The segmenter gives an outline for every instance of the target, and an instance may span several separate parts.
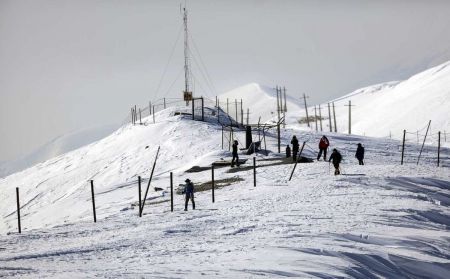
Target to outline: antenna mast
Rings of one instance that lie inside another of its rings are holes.
[[[185,81],[185,89],[183,93],[184,93],[184,99],[187,103],[187,105],[190,100],[192,100],[192,92],[190,91],[189,84],[189,78],[190,71],[189,66],[189,62],[188,41],[188,36],[187,15],[187,11],[185,6],[183,9],[184,35],[184,61]]]

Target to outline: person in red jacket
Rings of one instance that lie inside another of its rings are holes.
[[[327,137],[324,135],[323,135],[319,143],[319,152],[317,158],[318,162],[319,161],[323,151],[324,157],[324,161],[326,161],[326,157],[327,149],[329,145],[329,141]]]

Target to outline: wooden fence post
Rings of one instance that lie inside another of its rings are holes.
[[[93,180],[90,180],[91,186],[92,201],[93,209],[94,222],[96,222],[96,208],[95,203],[94,188]]]
[[[431,121],[430,119],[429,121],[426,132],[425,134],[423,143],[418,157],[417,164],[418,166],[420,159],[421,155],[425,144],[428,132],[430,127]]]
[[[173,212],[173,174],[174,173],[170,172],[170,184],[171,200],[171,212]]]
[[[403,133],[402,149],[401,158],[401,165],[403,165],[404,157],[405,140],[406,134],[406,130],[404,130]]]
[[[138,193],[139,203],[138,201],[139,207],[139,217],[142,217],[141,212],[142,204],[141,189],[141,176],[138,176]]]
[[[21,225],[20,208],[19,193],[19,189],[20,188],[16,187],[16,193],[17,209],[18,225],[18,232],[21,233]]]
[[[437,161],[437,165],[439,168],[440,160],[440,145],[441,137],[441,133],[439,130],[438,135],[438,154]]]
[[[212,164],[211,168],[212,174],[211,172],[212,178],[212,203],[216,202],[215,201],[215,184],[214,169],[214,164]]]
[[[140,125],[142,125],[142,121],[141,112],[141,107],[139,110],[139,113]]]
[[[289,181],[291,181],[292,177],[297,165],[298,161],[301,157],[302,152],[306,143],[305,141],[304,141],[300,150],[299,155],[298,153],[297,158],[295,162],[294,167],[292,171],[290,176]]]
[[[253,173],[254,187],[256,187],[256,157],[253,157]]]
[[[163,100],[164,104],[164,109],[166,109],[166,99],[164,96]]]

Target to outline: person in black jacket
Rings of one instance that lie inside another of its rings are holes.
[[[234,163],[236,159],[236,165],[239,166],[239,162],[238,149],[238,142],[239,141],[235,140],[232,146],[232,156],[231,167],[234,167]]]
[[[299,144],[298,140],[295,135],[294,135],[291,141],[292,147],[293,145],[292,152],[293,156],[293,160],[295,163],[297,159],[297,155],[299,151]]]
[[[357,160],[358,159],[360,165],[364,165],[364,148],[361,143],[358,143],[358,148],[356,148],[356,152],[355,156]]]
[[[333,149],[333,151],[329,159],[329,162],[333,161],[332,162],[335,168],[335,175],[339,175],[340,174],[340,170],[339,165],[342,160],[342,155],[336,150],[338,149]]]
[[[185,207],[184,211],[188,211],[187,210],[189,199],[191,200],[193,208],[193,210],[195,210],[194,191],[194,184],[189,180],[191,179],[186,179],[185,182],[186,182],[184,192],[186,196],[185,197]]]

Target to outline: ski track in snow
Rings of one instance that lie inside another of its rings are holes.
[[[399,165],[400,151],[398,141],[327,133],[333,148],[341,150],[344,157],[341,176],[334,176],[328,163],[322,161],[298,165],[292,181],[287,180],[294,165],[275,165],[257,168],[257,187],[253,187],[252,170],[227,173],[228,168],[216,168],[215,179],[239,177],[245,180],[216,190],[216,202],[212,205],[210,191],[196,193],[196,210],[183,211],[183,196],[175,195],[175,212],[170,212],[168,197],[152,190],[154,186],[169,189],[169,172],[174,172],[174,189],[188,177],[196,183],[209,182],[212,172],[185,173],[192,165],[207,166],[213,161],[229,157],[230,153],[221,149],[221,128],[217,125],[193,121],[172,116],[174,109],[167,109],[157,114],[158,123],[145,126],[124,126],[107,138],[0,180],[0,213],[3,217],[0,230],[0,276],[45,277],[121,277],[196,278],[201,276],[225,278],[284,277],[300,277],[409,278],[413,277],[450,278],[450,151],[444,147],[442,151],[442,167],[436,168],[435,149],[426,147],[419,165],[415,164],[420,145],[407,145],[406,165]],[[131,205],[137,201],[137,176],[142,175],[145,189],[158,144],[161,152],[147,201],[162,203],[146,204],[142,219],[137,216],[137,207]],[[301,141],[308,139],[303,155],[315,159],[317,143],[322,134],[302,131],[295,124],[282,131],[282,142],[287,143],[295,133]],[[23,234],[16,234],[15,186],[21,187]],[[89,179],[95,180],[98,223],[92,222]],[[366,166],[357,165],[353,157],[358,141],[366,146]],[[268,149],[277,150],[275,134],[271,133],[267,139]],[[236,136],[243,144],[244,132],[239,131]],[[258,165],[269,164],[260,160],[266,156],[258,154]]]

